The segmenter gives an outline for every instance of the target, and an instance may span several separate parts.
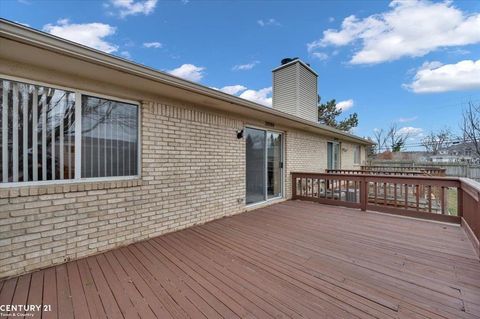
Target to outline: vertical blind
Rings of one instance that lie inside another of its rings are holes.
[[[1,183],[16,182],[43,181],[61,179],[72,179],[74,175],[75,152],[74,150],[75,94],[68,91],[6,80],[2,80],[1,91],[1,105],[2,109],[1,116]]]
[[[124,176],[135,175],[137,171],[138,145],[138,130],[137,123],[138,119],[137,108],[135,105],[84,95],[82,98],[82,177],[101,177]]]
[[[0,79],[0,145],[0,183],[9,183],[64,180],[99,177],[132,176],[138,174],[138,105],[84,95],[76,95],[76,92],[4,79]],[[81,107],[81,131],[75,132],[76,120],[75,122],[76,107]],[[79,176],[75,176],[75,162],[82,170]],[[81,147],[82,151],[81,159],[77,159],[75,150]],[[76,100],[76,96],[81,96],[81,106]],[[81,138],[75,139],[78,134]]]

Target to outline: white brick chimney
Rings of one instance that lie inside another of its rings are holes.
[[[318,122],[318,115],[317,104],[318,100],[317,81],[318,74],[307,64],[297,58],[281,60],[283,64],[273,70],[273,108],[283,112],[291,114],[313,122]]]

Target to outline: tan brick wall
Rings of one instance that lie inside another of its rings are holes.
[[[285,142],[286,146],[285,156],[286,180],[285,187],[287,198],[291,198],[291,172],[314,172],[323,173],[327,166],[327,139],[318,135],[295,130],[290,130],[286,132]]]
[[[185,106],[174,103],[163,103],[145,102],[142,106],[141,138],[142,142],[142,178],[134,180],[64,184],[43,186],[0,189],[0,277],[18,274],[82,257],[229,215],[245,212],[245,140],[236,138],[236,131],[248,124],[259,124],[229,115],[217,114],[201,108]],[[324,172],[326,165],[326,138],[302,131],[277,128],[285,132],[285,197],[290,197],[290,171]]]
[[[360,164],[355,164],[354,161],[354,152],[355,144],[347,142],[342,142],[341,145],[342,152],[341,153],[341,165],[342,169],[356,169],[354,170],[360,169],[360,167],[365,160],[365,148],[361,146],[360,155],[361,153]]]
[[[244,140],[237,139],[236,130],[243,127],[242,121],[187,108],[148,103],[142,106],[142,179],[133,181],[67,184],[51,186],[26,187],[0,190],[0,277],[17,274],[95,253],[211,220],[244,211],[244,203],[237,200],[245,198],[244,161]]]

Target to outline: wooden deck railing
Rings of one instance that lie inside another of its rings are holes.
[[[325,204],[342,206],[402,215],[412,217],[459,223],[464,222],[471,230],[478,243],[480,236],[480,184],[467,179],[450,177],[422,176],[400,176],[367,174],[301,173],[292,173],[292,199],[308,200]]]
[[[414,171],[419,171],[427,175],[432,176],[446,176],[446,169],[442,168],[435,167],[421,166],[390,166],[362,165],[361,168],[362,171],[373,171],[391,172]]]
[[[337,174],[367,174],[380,175],[413,176],[427,176],[426,172],[411,170],[395,171],[391,171],[369,170],[362,170],[336,169],[326,169],[325,171],[326,173]]]

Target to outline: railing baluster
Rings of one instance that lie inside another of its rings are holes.
[[[428,195],[427,199],[428,203],[428,212],[432,213],[432,189],[431,185],[429,185],[427,186],[428,190]]]
[[[416,210],[419,211],[419,185],[417,185],[419,184],[415,185],[415,189],[416,203]]]
[[[384,205],[387,205],[387,183],[383,183],[384,193]]]
[[[398,184],[394,183],[394,206],[397,207],[397,185]]]
[[[441,195],[440,193],[441,199],[440,198],[441,202],[441,214],[444,215],[445,215],[446,212],[445,207],[446,209],[445,204],[445,187],[443,186],[441,186]]]

